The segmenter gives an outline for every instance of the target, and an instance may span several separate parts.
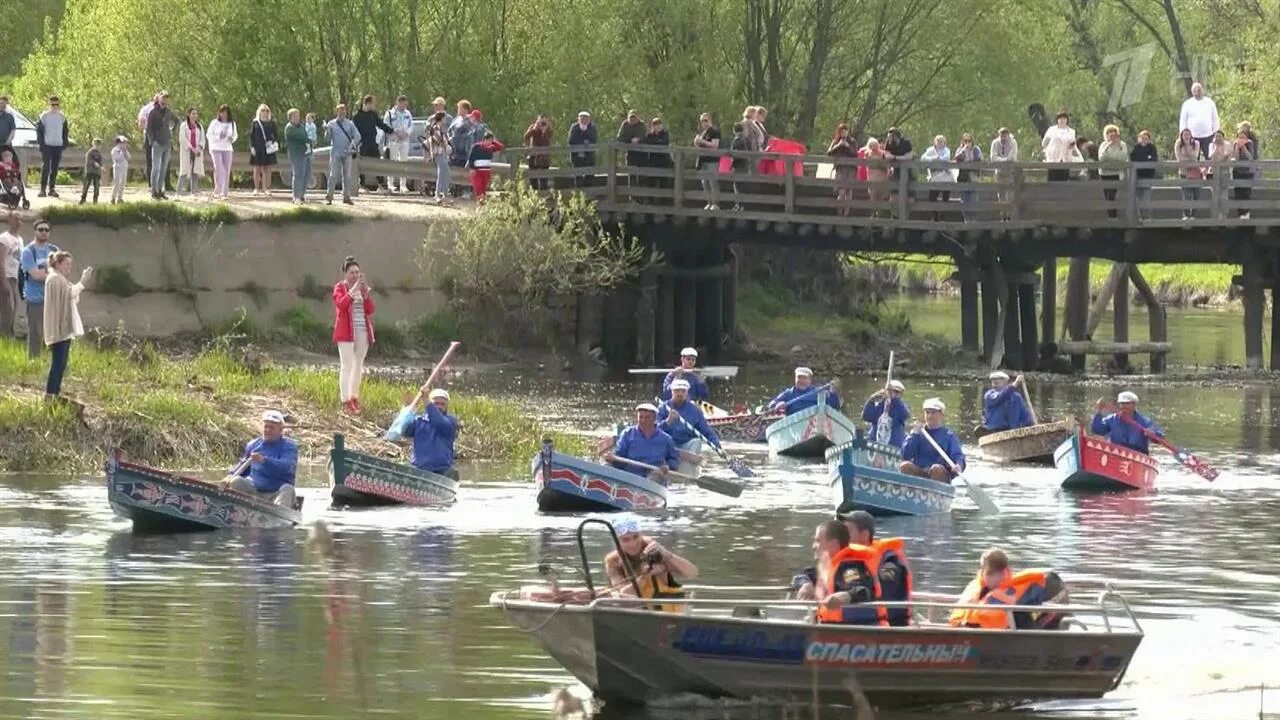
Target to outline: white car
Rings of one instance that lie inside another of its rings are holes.
[[[16,128],[13,139],[12,144],[15,148],[30,147],[37,147],[38,143],[35,124],[18,110],[11,105],[7,107],[7,112],[14,117]]]

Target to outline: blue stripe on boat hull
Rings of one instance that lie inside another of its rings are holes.
[[[827,458],[833,500],[837,508],[842,502],[849,501],[874,515],[926,515],[950,511],[955,492],[953,487],[928,479],[905,475],[893,469],[897,461],[893,447],[870,449],[864,438],[860,436],[851,443],[828,451]]]
[[[557,453],[550,453],[550,478],[544,477],[544,457],[549,453],[539,452],[531,461],[531,470],[537,489],[538,509],[544,512],[596,512],[658,510],[666,506],[667,488],[640,476],[609,466]]]

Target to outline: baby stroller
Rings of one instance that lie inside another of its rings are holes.
[[[11,210],[17,209],[20,203],[24,210],[30,209],[30,203],[25,194],[25,183],[20,161],[14,151],[10,147],[0,148],[0,201],[6,207]]]

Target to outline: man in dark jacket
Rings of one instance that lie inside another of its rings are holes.
[[[598,134],[595,126],[588,111],[583,110],[578,115],[578,120],[570,127],[567,142],[569,146],[594,146],[598,141]],[[596,154],[594,150],[584,150],[571,152],[571,162],[574,167],[593,167],[596,162]],[[590,186],[592,178],[579,175],[575,177],[575,186],[580,187]]]
[[[646,128],[644,123],[640,118],[636,110],[630,110],[627,119],[621,124],[617,134],[617,142],[632,145],[638,145],[642,143],[646,134]],[[626,154],[626,162],[629,167],[640,167],[647,164],[648,152],[628,150]],[[640,184],[638,175],[630,175],[629,186],[633,188]]]
[[[670,146],[670,138],[661,118],[656,117],[651,120],[649,132],[643,137],[643,144],[657,146]],[[664,169],[672,167],[672,157],[668,152],[647,152],[647,165],[653,168]],[[663,188],[666,184],[664,177],[650,177],[648,185],[655,188]]]
[[[380,154],[376,131],[381,130],[385,133],[389,134],[393,132],[392,128],[383,121],[377,111],[376,98],[371,94],[363,97],[361,107],[351,119],[359,131],[361,139],[359,151],[359,157],[379,158]],[[386,178],[378,177],[373,185],[367,184],[365,175],[360,174],[360,187],[373,191],[386,186]]]
[[[151,162],[150,181],[151,197],[155,200],[167,199],[165,192],[165,181],[168,172],[173,128],[180,122],[168,105],[169,98],[168,93],[161,92],[158,96],[148,116],[145,132],[145,142],[150,151]]]

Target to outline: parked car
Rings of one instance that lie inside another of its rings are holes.
[[[35,124],[22,113],[11,105],[6,109],[15,119],[16,128],[12,144],[15,148],[28,147],[37,147],[38,143]]]

